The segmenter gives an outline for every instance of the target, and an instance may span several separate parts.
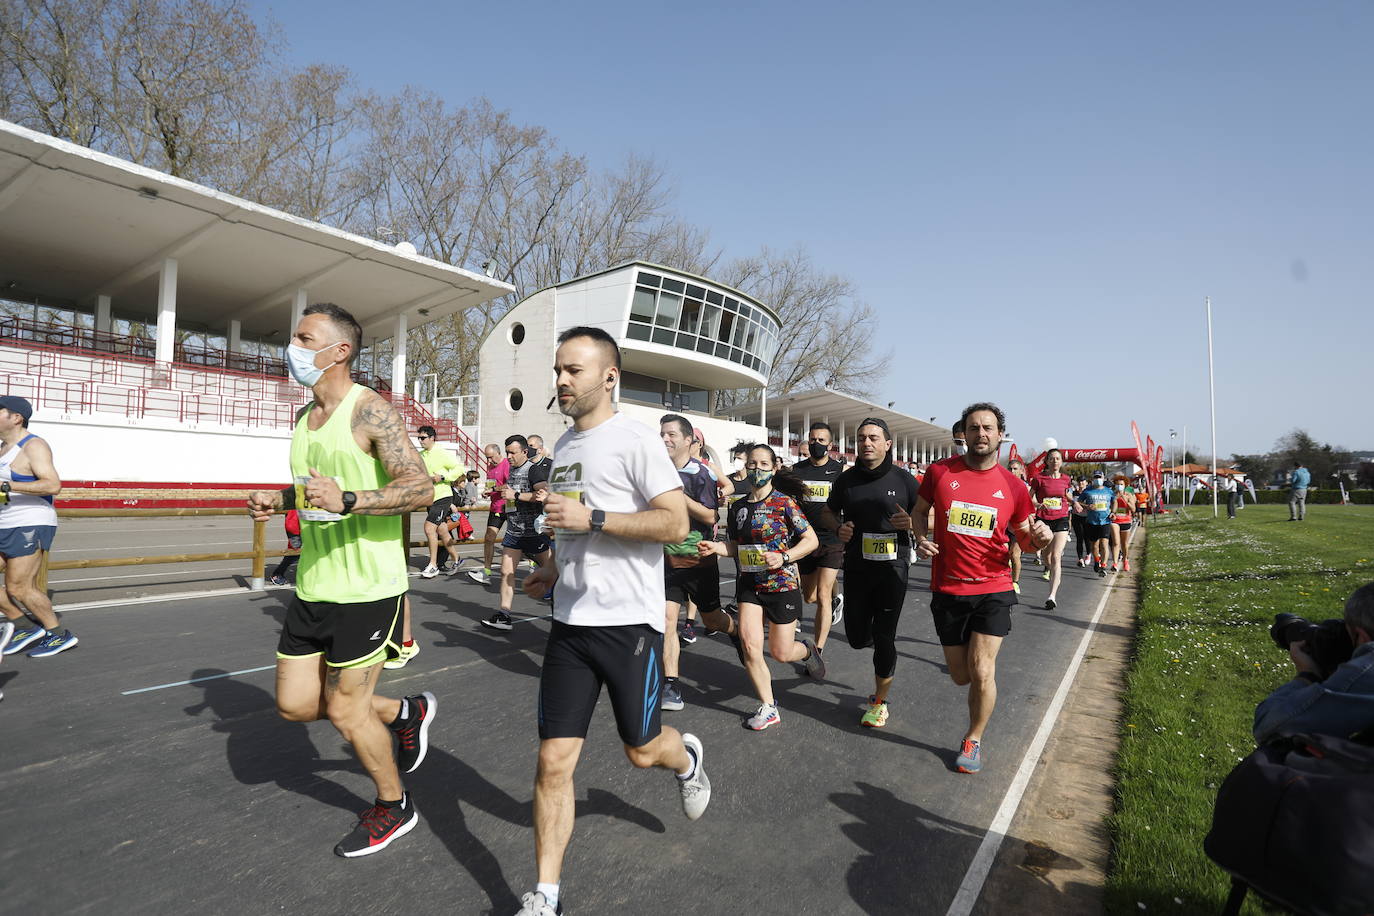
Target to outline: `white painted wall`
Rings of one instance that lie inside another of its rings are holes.
[[[494,442],[499,443],[512,434],[541,435],[551,442],[561,434],[567,423],[555,406],[551,409],[545,408],[554,392],[552,367],[557,334],[555,291],[550,289],[535,294],[507,312],[488,335],[479,353],[479,384],[482,445]],[[522,392],[525,401],[517,412],[508,408],[508,394],[514,387]],[[510,342],[510,330],[517,322],[525,326],[525,339],[516,346]]]

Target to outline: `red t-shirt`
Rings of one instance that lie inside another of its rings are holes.
[[[930,466],[920,489],[920,496],[934,506],[935,526],[933,538],[941,550],[932,561],[931,591],[957,595],[975,595],[1011,591],[1012,585],[1009,563],[1008,528],[1017,526],[1030,516],[1032,507],[1026,483],[999,464],[986,471],[975,471],[969,468],[961,456]]]
[[[1031,490],[1040,503],[1036,513],[1038,518],[1050,521],[1066,518],[1071,510],[1071,501],[1068,496],[1071,486],[1071,481],[1067,474],[1056,478],[1046,475],[1038,475],[1031,481]]]

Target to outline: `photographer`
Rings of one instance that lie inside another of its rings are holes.
[[[1344,623],[1354,647],[1353,654],[1323,679],[1321,664],[1309,653],[1306,641],[1294,641],[1289,644],[1289,652],[1297,670],[1295,678],[1275,690],[1257,707],[1253,732],[1258,744],[1264,744],[1281,734],[1308,733],[1333,735],[1345,738],[1374,726],[1374,582],[1356,589],[1344,606]]]

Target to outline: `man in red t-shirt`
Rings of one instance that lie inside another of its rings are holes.
[[[968,454],[932,464],[921,486],[913,519],[918,553],[932,559],[931,610],[951,678],[959,686],[969,685],[970,723],[955,764],[960,772],[975,773],[981,769],[980,741],[996,701],[995,661],[1003,638],[1010,632],[1010,608],[1017,604],[1009,563],[1009,534],[1014,535],[1022,550],[1034,552],[1052,540],[1048,527],[1034,518],[1026,484],[997,462],[1005,427],[1005,415],[993,404],[979,403],[967,407],[962,415]],[[926,512],[934,508],[934,535],[931,539]]]

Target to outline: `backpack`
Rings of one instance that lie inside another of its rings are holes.
[[[1206,854],[1233,877],[1267,899],[1312,916],[1342,916],[1374,913],[1374,746],[1333,736],[1296,734],[1281,737],[1256,749],[1233,769],[1218,790],[1212,827],[1203,843]]]

